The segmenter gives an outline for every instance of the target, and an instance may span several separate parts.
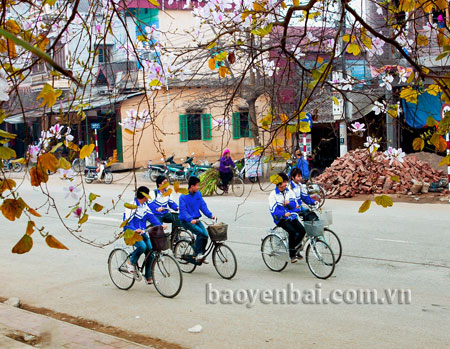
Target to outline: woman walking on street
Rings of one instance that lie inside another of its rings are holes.
[[[234,169],[235,165],[230,155],[230,151],[229,149],[225,149],[222,156],[220,160],[220,164],[219,171],[221,179],[223,185],[223,189],[224,193],[228,193],[228,183],[232,180],[233,176],[233,173],[232,166]]]

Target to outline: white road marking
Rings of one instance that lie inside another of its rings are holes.
[[[122,222],[122,220],[114,218],[104,217],[94,216],[90,215],[89,218],[91,220],[96,220],[107,221],[118,222]]]
[[[382,241],[394,242],[403,243],[411,243],[408,241],[399,240],[383,239],[375,238],[375,240]]]

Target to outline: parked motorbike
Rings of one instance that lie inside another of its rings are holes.
[[[18,172],[22,171],[23,167],[23,164],[18,162],[13,162],[10,160],[2,160],[3,162],[3,171],[9,171]]]
[[[110,167],[107,166],[107,162],[105,161],[100,161],[97,167],[86,166],[85,173],[85,182],[89,184],[96,180],[102,181],[106,184],[111,184],[113,180],[113,176]]]
[[[182,164],[177,164],[174,160],[174,156],[172,156],[165,160],[162,157],[161,161],[164,161],[164,164],[152,164],[152,160],[148,160],[148,169],[147,174],[148,178],[154,182],[156,182],[156,180],[159,175],[163,175],[167,174],[168,171],[167,166],[169,165],[174,166],[183,167]]]

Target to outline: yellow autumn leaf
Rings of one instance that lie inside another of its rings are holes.
[[[41,216],[37,211],[32,208],[28,207],[27,210],[29,213],[37,217],[41,217]]]
[[[93,210],[96,212],[99,212],[105,207],[97,203],[96,202],[93,206]]]
[[[332,97],[333,102],[335,105],[339,105],[339,99],[338,101],[337,97]]]
[[[417,104],[418,102],[418,94],[417,90],[416,90],[409,86],[409,87],[404,88],[401,90],[400,97],[410,103]]]
[[[42,183],[46,183],[48,180],[48,173],[45,171],[40,167],[32,167],[30,171],[30,177],[31,185],[36,187],[40,185]]]
[[[347,52],[353,54],[355,56],[359,55],[361,53],[361,49],[359,45],[357,44],[352,43],[347,46]]]
[[[393,202],[391,198],[389,196],[385,195],[383,195],[375,197],[375,200],[376,204],[381,206],[384,207],[384,208],[393,206]]]
[[[26,253],[30,251],[33,245],[33,241],[31,237],[29,235],[25,234],[24,235],[17,243],[13,248],[11,253],[20,254]]]
[[[12,149],[8,147],[0,146],[0,159],[4,160],[8,160],[16,157],[16,152]]]
[[[11,221],[15,221],[16,217],[18,220],[21,216],[23,211],[26,206],[22,199],[5,199],[0,207],[0,209],[2,213],[5,217],[6,218]]]
[[[446,155],[440,162],[438,166],[450,165],[450,154],[448,155]]]
[[[20,33],[21,29],[20,27],[15,20],[11,19],[10,19],[6,21],[5,25],[6,29],[16,35],[19,33]]]
[[[210,69],[211,70],[215,70],[216,66],[216,62],[214,58],[210,58],[208,61],[208,65]]]
[[[228,68],[224,66],[220,66],[222,67],[219,67],[219,75],[220,77],[225,78],[227,74],[231,73],[230,72]]]
[[[126,226],[128,224],[129,220],[128,219],[124,221],[123,221],[120,226],[120,228],[122,228]]]
[[[88,220],[89,215],[85,213],[86,214],[82,214],[84,215],[79,219],[78,224],[80,224],[80,225],[84,223]]]
[[[304,122],[302,120],[299,124],[299,131],[303,133],[307,133],[311,132],[311,128],[309,122]]]
[[[33,234],[34,230],[35,224],[32,220],[28,221],[26,231],[26,235],[32,236],[31,235]]]
[[[67,250],[69,249],[54,237],[52,235],[48,235],[45,239],[45,241],[50,248],[60,249],[64,249]]]
[[[416,39],[417,45],[420,46],[427,46],[429,43],[429,38],[424,35],[418,35]]]
[[[411,72],[406,82],[408,84],[409,84],[413,81],[415,77],[415,73],[413,72]]]
[[[65,159],[66,158],[61,157],[58,162],[58,168],[61,168],[67,170],[71,168],[71,166],[70,162]]]
[[[415,7],[415,0],[400,0],[399,10],[401,11],[408,12],[412,11]]]
[[[323,58],[319,56],[318,58],[317,56],[317,62],[318,64],[322,64],[324,60]]]
[[[293,6],[299,6],[300,5],[300,1],[298,0],[293,0]]]
[[[440,152],[444,152],[447,148],[447,143],[445,139],[441,136],[440,136],[436,146],[436,150]]]
[[[442,91],[439,85],[435,84],[433,84],[429,86],[428,85],[427,92],[430,94],[434,96],[435,96]]]
[[[418,137],[414,139],[412,145],[414,150],[417,151],[421,151],[424,147],[425,143],[424,140]]]
[[[127,245],[131,246],[135,244],[136,242],[141,241],[143,240],[143,236],[138,233],[137,233],[133,231],[133,235],[130,237],[124,237],[124,240]]]
[[[178,191],[180,187],[180,183],[177,181],[175,181],[173,185],[175,192],[179,192]]]
[[[46,153],[44,154],[39,156],[38,159],[37,163],[37,167],[43,170],[44,172],[47,171],[55,172],[58,168],[59,162],[54,155],[54,154],[50,153]]]
[[[208,50],[209,50],[215,47],[217,44],[216,42],[212,42],[205,48]]]
[[[448,3],[447,0],[434,0],[434,2],[439,10],[444,10],[448,7]]]
[[[170,185],[170,184],[168,181],[166,182],[159,187],[160,190],[163,190],[169,187]]]
[[[83,159],[90,156],[95,147],[95,144],[90,144],[88,145],[84,145],[81,150],[80,153],[80,159]]]
[[[398,176],[391,176],[391,181],[396,182],[400,182],[400,180]]]
[[[137,207],[137,205],[132,204],[128,203],[124,203],[124,207],[130,209],[136,209]]]
[[[371,203],[371,200],[367,200],[365,201],[364,201],[362,205],[360,207],[358,211],[359,213],[363,213],[367,211],[370,207]]]
[[[276,148],[278,147],[282,147],[284,145],[284,141],[281,139],[273,139],[272,144],[272,146]]]
[[[42,34],[39,34],[38,39],[37,47],[42,51],[45,52],[48,45],[50,42],[50,40]]]
[[[216,61],[220,62],[221,61],[225,60],[227,58],[228,54],[226,51],[222,51],[219,53],[214,57]]]
[[[282,152],[284,153],[280,154],[283,159],[285,160],[289,160],[291,157],[292,156],[288,153],[286,152]]]
[[[14,180],[10,179],[8,179],[0,181],[0,194],[2,194],[5,190],[9,190],[12,191],[15,186],[16,188],[16,183]]]
[[[178,193],[183,195],[187,195],[189,192],[187,188],[179,188],[177,192]]]
[[[260,2],[255,1],[253,4],[253,9],[257,12],[265,11],[264,10],[264,6],[259,3]]]
[[[172,193],[172,189],[170,188],[166,190],[163,194],[164,197],[170,196]]]
[[[149,0],[147,1],[157,7],[161,6],[160,5],[158,1],[156,0]]]
[[[283,182],[283,181],[282,177],[277,174],[270,176],[270,182],[276,185]]]
[[[72,142],[67,142],[66,140],[65,144],[68,148],[74,151],[79,152],[80,150],[80,149],[77,145]]]
[[[56,98],[60,96],[62,94],[62,90],[54,90],[52,86],[47,83],[46,83],[43,88],[39,94],[36,98],[37,102],[39,99],[43,99],[42,100],[40,107],[43,107],[46,103],[49,108],[51,108],[56,102]]]

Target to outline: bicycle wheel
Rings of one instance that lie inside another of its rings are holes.
[[[89,184],[93,182],[94,178],[92,177],[85,176],[85,182]]]
[[[314,183],[310,183],[312,184],[307,184],[308,195],[309,195],[314,199],[320,203],[317,207],[318,208],[322,207],[324,205],[326,197],[326,192],[324,188],[318,184]]]
[[[223,195],[224,193],[224,189],[223,191],[221,180],[219,180],[216,185],[215,188],[215,193],[218,195]]]
[[[113,176],[111,172],[105,172],[104,177],[105,175],[104,180],[106,184],[111,184],[113,181]]]
[[[269,269],[273,271],[280,272],[285,269],[288,264],[288,257],[289,255],[287,246],[284,242],[279,236],[274,234],[270,234],[263,239],[261,246],[261,251],[263,260],[265,264]]]
[[[320,170],[316,168],[312,168],[310,171],[309,176],[309,180],[311,180],[320,175],[321,171]]]
[[[233,179],[231,184],[233,193],[237,197],[241,197],[243,194],[245,189],[243,180],[240,178],[235,176]]]
[[[223,244],[216,244],[212,256],[213,264],[216,270],[221,277],[225,279],[232,279],[235,275],[237,271],[237,260],[233,251],[227,245]]]
[[[21,172],[23,168],[23,164],[16,162],[14,163],[12,163],[13,171],[16,172]]]
[[[330,247],[334,254],[335,258],[335,262],[336,264],[339,262],[342,255],[342,246],[340,240],[337,235],[337,234],[332,231],[332,230],[328,228],[324,228],[324,234],[320,239],[326,242]]]
[[[180,240],[175,244],[174,251],[174,255],[178,262],[182,271],[186,273],[191,273],[196,269],[196,265],[187,261],[185,256],[193,256],[194,254],[193,248],[191,242],[191,240],[186,240],[182,239],[184,240]]]
[[[72,168],[76,173],[80,173],[80,172],[84,171],[84,166],[82,166],[81,161],[83,161],[79,159],[75,159],[72,163]]]
[[[182,239],[185,240],[193,241],[195,238],[194,239],[194,234],[187,230],[183,228],[179,228],[177,235],[177,240],[175,241],[182,240]]]
[[[306,251],[306,261],[311,272],[318,278],[322,279],[326,279],[331,276],[335,268],[335,259],[334,254],[328,244],[321,240],[313,238],[311,239]]]
[[[181,290],[183,282],[182,274],[179,266],[176,260],[172,256],[168,255],[164,255],[158,252],[154,259],[153,259],[151,267],[152,276],[154,285],[157,291],[164,297],[168,298],[172,298],[178,295]]]
[[[135,281],[133,274],[129,273],[126,265],[128,257],[128,253],[122,249],[114,249],[110,254],[108,260],[108,269],[110,277],[115,286],[122,290],[126,290],[130,289],[133,285]]]

